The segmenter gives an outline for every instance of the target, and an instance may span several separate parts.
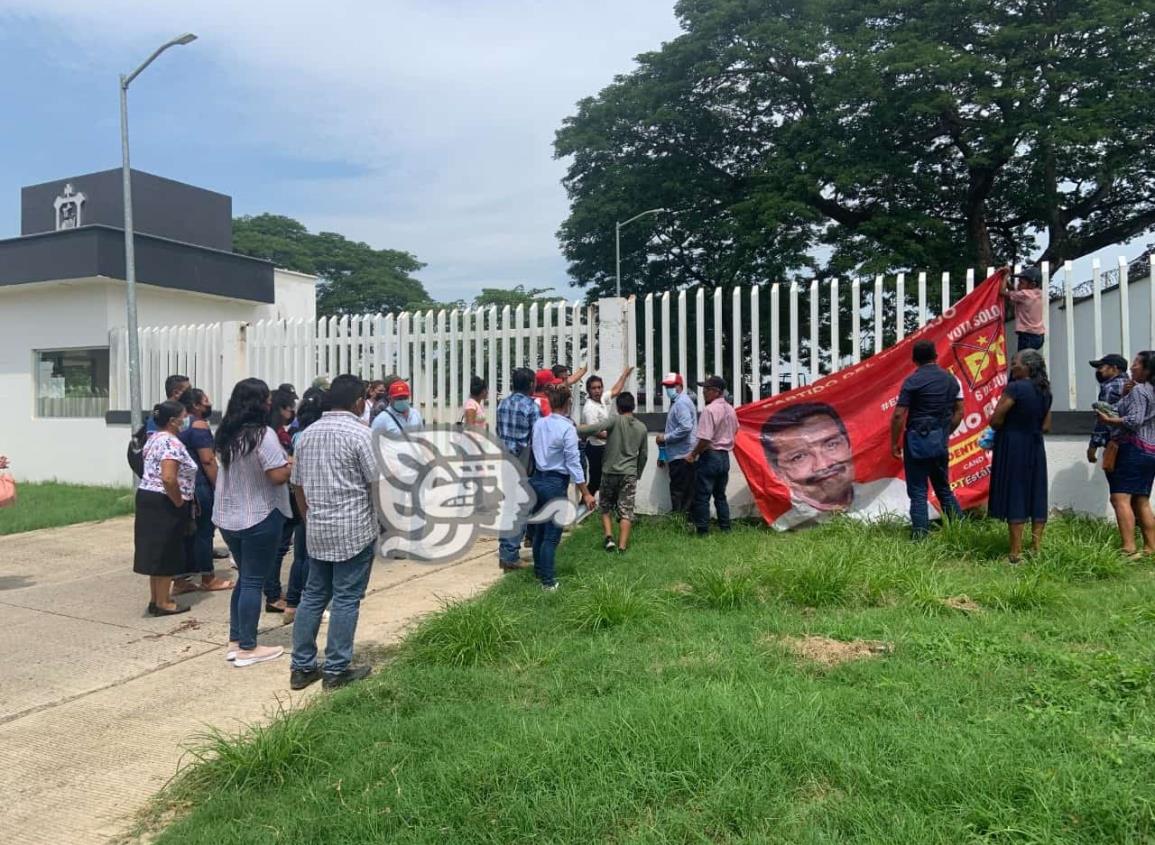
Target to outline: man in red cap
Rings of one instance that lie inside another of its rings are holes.
[[[411,403],[411,392],[408,383],[402,380],[397,380],[388,386],[388,406],[372,420],[372,429],[399,434],[409,430],[421,428],[424,424],[421,414]]]
[[[542,418],[551,414],[550,403],[547,392],[550,387],[564,384],[566,380],[556,377],[552,370],[543,368],[536,371],[535,376],[535,391],[533,397],[538,404]]]
[[[689,513],[692,504],[695,479],[695,466],[687,458],[696,446],[697,410],[693,399],[685,392],[684,379],[680,373],[670,372],[662,379],[661,384],[670,404],[664,433],[657,436],[656,443],[665,449],[665,458],[668,468],[672,513]]]

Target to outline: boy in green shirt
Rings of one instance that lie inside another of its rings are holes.
[[[627,550],[634,513],[637,483],[644,469],[648,455],[648,433],[645,425],[633,415],[636,405],[634,395],[629,392],[621,392],[615,399],[617,413],[604,421],[578,427],[579,435],[597,434],[606,438],[601,485],[599,492],[600,509],[605,536],[604,547],[609,553],[616,549],[622,552]],[[612,515],[616,512],[619,519],[619,540],[614,544]]]

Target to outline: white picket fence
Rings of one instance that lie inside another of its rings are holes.
[[[663,372],[676,371],[695,381],[716,373],[726,378],[737,405],[807,383],[878,352],[945,311],[982,279],[971,269],[961,279],[942,272],[937,302],[928,302],[928,273],[876,276],[873,280],[831,279],[708,290],[702,287],[626,299],[601,299],[594,306],[565,300],[529,306],[332,317],[313,321],[271,321],[148,328],[141,331],[142,378],[146,408],[163,399],[163,381],[171,373],[185,373],[222,408],[236,379],[255,375],[273,386],[288,381],[301,392],[318,376],[351,372],[372,380],[394,372],[412,383],[415,400],[431,422],[458,421],[472,374],[487,378],[492,402],[504,394],[513,367],[586,366],[612,384],[623,365],[636,367],[627,385],[638,395],[641,410],[660,410],[669,406],[658,385]],[[1137,284],[1137,267],[1120,258],[1118,274],[1106,285],[1096,261],[1090,293],[1078,297],[1069,262],[1052,280],[1050,267],[1041,268],[1052,299],[1044,314],[1049,336],[1043,352],[1050,360],[1057,408],[1085,408],[1095,388],[1085,357],[1155,347],[1155,265],[1149,259]],[[110,403],[114,410],[128,407],[126,333],[121,328],[110,339],[113,380]],[[842,305],[849,305],[849,345],[842,348]]]
[[[316,377],[352,372],[368,380],[395,373],[413,384],[414,400],[430,422],[452,422],[460,419],[472,374],[486,377],[492,396],[504,395],[510,370],[519,366],[541,367],[565,362],[575,369],[590,361],[597,367],[595,307],[560,301],[529,306],[334,317],[317,320],[270,320],[249,324],[227,323],[142,329],[140,337],[143,401],[147,408],[163,399],[163,380],[171,373],[187,374],[222,410],[235,380],[249,376],[260,377],[272,386],[291,382],[301,394]],[[111,367],[115,375],[111,401],[116,409],[128,407],[127,330],[113,330],[110,342]]]

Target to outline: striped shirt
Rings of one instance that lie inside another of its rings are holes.
[[[582,468],[576,427],[570,419],[560,414],[553,414],[538,420],[534,425],[532,435],[532,448],[537,472],[558,472],[569,475],[571,483],[580,484],[585,483],[585,476]]]
[[[1150,383],[1137,383],[1128,394],[1121,399],[1117,406],[1118,413],[1123,421],[1123,426],[1130,435],[1130,441],[1145,451],[1155,452],[1155,389]]]
[[[291,482],[302,489],[307,506],[306,521],[306,543],[309,557],[329,562],[347,561],[364,550],[378,536],[377,521],[373,504],[373,486],[379,476],[372,443],[372,433],[356,416],[346,411],[324,412],[321,419],[307,428],[298,438]]]
[[[281,511],[287,519],[291,517],[288,486],[284,484],[275,484],[266,476],[266,471],[284,466],[289,461],[274,430],[266,426],[260,444],[250,453],[234,458],[227,467],[222,463],[219,468],[214,498],[213,521],[218,528],[231,531],[241,531],[259,524],[275,509]]]

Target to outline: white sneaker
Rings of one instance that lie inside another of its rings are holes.
[[[545,592],[553,592],[557,591],[559,587],[559,583],[555,582],[554,584],[550,585],[542,585],[542,590]]]
[[[259,646],[251,652],[239,652],[233,663],[234,667],[241,668],[276,659],[282,656],[284,652],[284,647],[263,647]],[[239,655],[248,654],[249,656],[243,657]]]

